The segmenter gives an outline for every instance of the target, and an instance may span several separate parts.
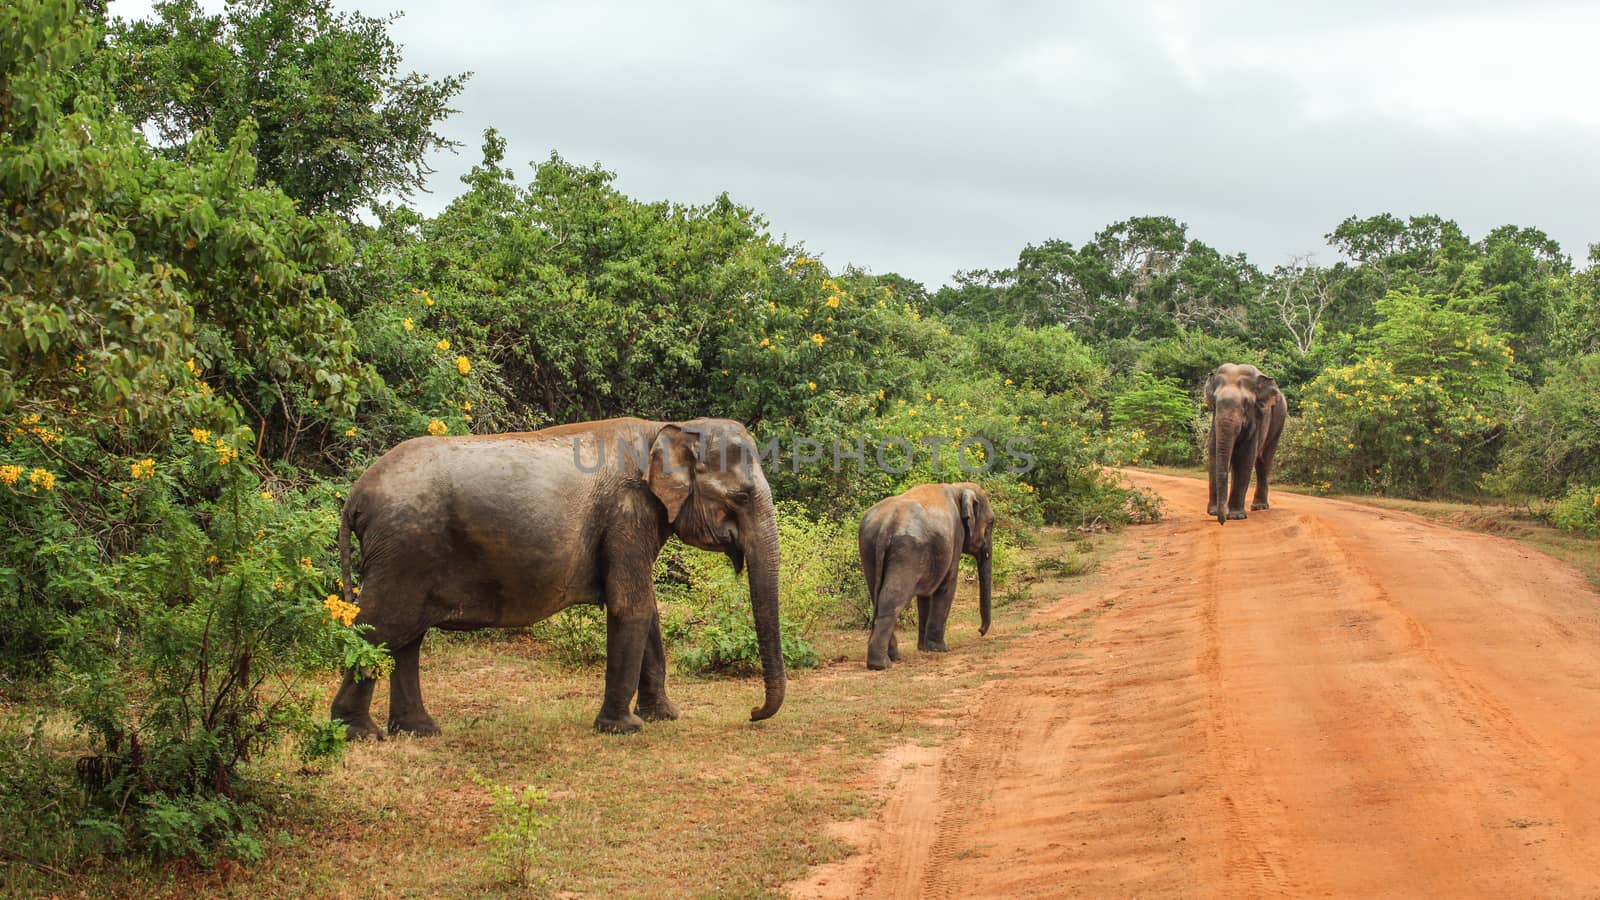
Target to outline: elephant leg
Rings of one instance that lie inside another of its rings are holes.
[[[1231,483],[1228,500],[1228,519],[1246,519],[1245,504],[1249,486],[1251,472],[1254,462],[1254,447],[1246,446],[1236,450],[1231,462]]]
[[[604,733],[624,734],[637,732],[643,727],[643,719],[629,710],[635,695],[641,687],[647,646],[659,638],[659,614],[651,576],[653,556],[647,556],[637,544],[608,547],[605,598],[607,617],[607,649],[604,699],[593,728]],[[664,681],[664,658],[661,673]]]
[[[1268,483],[1276,448],[1272,447],[1262,453],[1256,463],[1256,487],[1254,499],[1251,506],[1251,510],[1263,510],[1270,509]]]
[[[376,678],[358,678],[356,671],[347,671],[331,706],[330,718],[345,723],[347,727],[347,739],[353,740],[370,738],[383,740],[384,732],[370,715],[371,700],[376,686]],[[364,610],[355,620],[356,625],[372,625],[372,630],[363,635],[370,643],[390,648],[391,656],[396,656],[395,648],[420,640],[420,634],[413,626],[399,627],[388,623],[371,621]],[[368,595],[390,596],[391,594],[376,577],[368,581]],[[391,679],[399,677],[400,667],[398,661]]]
[[[869,669],[882,670],[890,668],[898,651],[898,644],[895,632],[898,616],[909,602],[915,589],[915,576],[905,574],[893,567],[885,574],[876,599],[874,623],[868,645],[867,664]]]
[[[369,707],[377,680],[370,678],[358,678],[354,669],[346,672],[342,683],[332,703],[330,718],[345,724],[347,740],[352,741],[366,739],[384,740],[384,733],[371,716]]]
[[[925,652],[948,652],[945,636],[947,620],[951,610],[956,589],[957,579],[953,575],[928,598],[928,621],[918,648]]]
[[[391,735],[404,732],[420,736],[438,735],[439,729],[424,707],[420,687],[419,658],[423,638],[419,636],[415,640],[391,650],[394,666],[390,679],[390,704],[388,730]]]
[[[896,631],[891,631],[889,641],[888,654],[890,662],[899,662],[903,658],[900,650]]]
[[[659,610],[651,621],[647,631],[639,679],[639,686],[635,714],[645,721],[675,720],[680,716],[677,707],[668,699],[665,688],[666,660],[660,626]]]
[[[1217,494],[1217,487],[1214,481],[1208,477],[1208,501],[1207,516],[1215,516],[1219,513],[1218,507],[1220,500]],[[1213,423],[1207,431],[1207,445],[1206,460],[1209,475],[1216,451],[1215,446],[1215,424]]]
[[[918,641],[919,649],[925,643],[930,615],[930,597],[926,595],[917,595],[918,619]]]

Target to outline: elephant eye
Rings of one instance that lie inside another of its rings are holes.
[[[736,490],[730,492],[726,495],[730,500],[741,503],[749,500],[751,495],[747,490]]]

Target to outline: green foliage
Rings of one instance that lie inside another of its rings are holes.
[[[1470,491],[1492,454],[1490,445],[1500,431],[1493,410],[1468,393],[1451,393],[1440,374],[1405,376],[1390,361],[1367,358],[1354,364],[1329,369],[1306,386],[1301,414],[1286,428],[1279,460],[1283,477],[1324,490],[1353,490],[1408,495]]]
[[[1143,456],[1153,462],[1164,465],[1185,465],[1197,462],[1200,455],[1193,439],[1193,425],[1199,411],[1191,395],[1175,381],[1160,379],[1142,372],[1136,375],[1133,385],[1112,400],[1110,418],[1114,426],[1131,431],[1147,441],[1149,449]]]
[[[1184,329],[1175,335],[1145,344],[1137,354],[1137,369],[1156,378],[1174,381],[1194,397],[1198,397],[1207,378],[1222,362],[1250,360],[1256,355],[1241,341],[1233,337],[1213,335],[1198,329]]]
[[[1557,502],[1551,510],[1551,521],[1559,528],[1581,532],[1592,535],[1600,535],[1600,486],[1589,484],[1575,484]]]
[[[1514,406],[1507,416],[1502,462],[1489,483],[1498,490],[1509,494],[1555,496],[1576,485],[1600,484],[1600,355],[1588,355],[1556,365],[1547,381],[1535,392],[1526,392],[1524,402]]]
[[[724,555],[696,550],[673,539],[655,564],[658,595],[663,604],[663,632],[674,648],[680,666],[691,673],[755,674],[762,670],[746,578],[735,574]],[[842,527],[810,520],[791,506],[779,512],[781,554],[779,580],[783,658],[788,668],[815,668],[821,661],[807,639],[819,624],[831,617],[861,579],[846,563],[854,554],[854,539],[846,541]]]
[[[532,627],[531,634],[553,648],[557,658],[563,665],[573,668],[594,666],[604,662],[606,651],[606,619],[604,607],[596,605],[573,606]]]
[[[465,83],[465,75],[432,80],[416,73],[402,73],[401,49],[386,32],[397,16],[375,18],[356,13],[335,13],[327,0],[228,0],[223,12],[210,13],[196,0],[169,0],[155,4],[155,20],[114,21],[100,65],[114,83],[119,104],[139,127],[152,126],[170,148],[184,148],[208,130],[224,142],[244,134],[254,145],[256,185],[274,184],[312,213],[330,211],[347,216],[390,191],[406,194],[423,186],[429,153],[456,145],[434,130]]]
[[[543,811],[549,800],[544,791],[527,784],[520,790],[500,784],[473,770],[468,770],[470,779],[489,795],[497,823],[487,836],[496,861],[509,875],[512,882],[523,887],[532,887],[541,881],[538,868],[544,849],[540,833],[558,823],[558,817]]]

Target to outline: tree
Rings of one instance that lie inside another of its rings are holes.
[[[1277,322],[1287,333],[1295,348],[1302,354],[1309,353],[1316,342],[1319,326],[1336,299],[1329,271],[1314,265],[1311,256],[1294,257],[1289,263],[1274,270],[1272,280],[1265,293],[1276,315]]]
[[[345,216],[386,193],[406,195],[422,187],[428,173],[427,157],[433,150],[457,146],[434,129],[452,111],[448,105],[465,83],[466,74],[437,79],[401,71],[401,48],[386,33],[394,18],[334,12],[328,0],[229,0],[221,14],[206,13],[198,0],[170,0],[156,4],[157,20],[112,23],[109,53],[102,64],[115,85],[120,104],[139,126],[152,128],[174,153],[206,131],[225,144],[252,119],[256,124],[257,184],[273,183],[299,202],[306,213],[329,211]]]

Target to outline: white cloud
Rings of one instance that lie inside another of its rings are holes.
[[[544,2],[466,0],[412,5],[393,29],[413,68],[436,75],[475,70],[447,132],[467,145],[459,156],[440,156],[433,194],[416,202],[434,210],[459,190],[455,180],[475,159],[481,129],[494,125],[509,139],[511,161],[541,159],[551,150],[618,170],[620,187],[641,197],[699,202],[726,190],[834,264],[850,261],[940,284],[956,269],[1008,265],[1023,244],[1054,237],[1079,243],[1110,222],[1132,215],[1169,214],[1187,221],[1196,237],[1269,266],[1292,254],[1323,249],[1322,236],[1347,215],[1439,213],[1477,234],[1507,222],[1544,227],[1576,256],[1600,234],[1588,215],[1600,202],[1592,161],[1600,149],[1600,108],[1588,100],[1589,41],[1600,31],[1600,9],[1562,4],[1503,5],[1353,0],[1338,4],[1203,2],[964,4]],[[117,0],[112,12],[126,16],[149,6],[140,0]],[[394,3],[363,0],[348,6],[379,15]]]

